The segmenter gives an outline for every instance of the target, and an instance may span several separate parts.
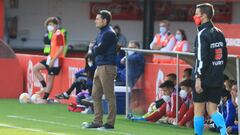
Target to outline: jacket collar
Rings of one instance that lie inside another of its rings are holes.
[[[106,25],[102,27],[101,26],[100,30],[103,31],[109,28],[109,25]]]
[[[198,28],[199,32],[200,31],[205,28],[210,28],[214,27],[212,21],[209,21],[205,23],[200,25]]]

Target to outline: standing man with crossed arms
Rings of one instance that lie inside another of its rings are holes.
[[[212,21],[212,17],[214,16],[214,9],[212,4],[206,3],[196,5],[196,9],[194,17],[193,17],[198,30],[198,33],[195,42],[195,49],[196,47],[195,54],[196,60],[194,73],[195,77],[195,90],[193,91],[194,109],[194,127],[195,135],[202,135],[203,133],[205,108],[213,121],[220,130],[221,135],[226,135],[226,126],[223,117],[217,110],[217,105],[219,104],[224,84],[223,82],[224,74],[223,74],[227,61],[227,51],[225,38],[223,34],[219,29],[215,27]]]
[[[113,129],[114,127],[116,115],[116,98],[114,92],[114,80],[116,76],[116,53],[117,37],[110,23],[112,17],[110,12],[106,10],[101,10],[101,11],[97,13],[96,20],[95,18],[96,27],[100,29],[100,31],[97,36],[96,41],[94,45],[90,47],[92,53],[95,57],[95,62],[97,66],[94,76],[93,85],[92,95],[94,102],[94,118],[93,122],[87,125],[86,124],[86,128],[97,128],[102,127],[106,129]],[[103,117],[102,98],[103,94],[104,94],[109,104],[109,111],[107,119],[107,121],[103,126],[103,120],[102,122]]]

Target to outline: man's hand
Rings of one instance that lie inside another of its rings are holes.
[[[203,90],[201,86],[201,79],[199,78],[196,79],[195,88],[197,93],[199,94],[203,92]]]
[[[120,63],[124,65],[125,64],[126,56],[122,58],[120,62]]]
[[[94,45],[94,42],[90,42],[89,46],[89,50],[90,48],[91,50]]]

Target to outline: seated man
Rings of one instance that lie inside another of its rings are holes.
[[[235,118],[237,117],[237,105],[236,101],[237,95],[237,84],[235,81],[231,84],[232,86],[230,91],[229,91],[226,89],[223,90],[223,93],[221,97],[221,102],[218,107],[219,109],[219,111],[223,116],[225,123],[225,124],[227,128],[227,132],[230,134],[234,134],[238,133],[238,126],[237,122]],[[219,132],[219,130],[213,122],[212,122],[207,126],[209,126],[211,131]]]
[[[172,81],[167,80],[161,84],[159,88],[161,89],[163,94],[162,98],[152,103],[149,108],[147,113],[142,117],[140,118],[133,117],[130,119],[135,120],[142,120],[146,121],[155,122],[157,121],[164,116],[168,117],[169,118],[173,118],[177,115],[175,115],[176,105],[176,94],[174,89],[174,85]],[[182,101],[180,97],[179,98],[179,107],[182,103]]]
[[[235,118],[237,117],[237,106],[238,108],[237,101],[237,83],[235,80],[232,85],[231,92],[230,90],[231,98],[227,100],[226,105],[225,111],[227,112],[224,118],[226,123],[225,123],[227,128],[227,132],[232,134],[234,134],[238,133],[238,123]]]
[[[155,35],[153,40],[150,45],[150,49],[154,50],[158,50],[162,52],[171,52],[173,49],[175,45],[176,41],[175,37],[169,30],[170,24],[168,20],[161,20],[159,24],[159,33],[158,33]],[[164,56],[157,54],[153,54],[153,59],[151,60],[155,63],[161,63],[161,61],[165,61],[163,59],[167,60],[171,58],[170,57]]]
[[[94,59],[92,55],[91,54],[87,54],[85,58],[85,68],[81,69],[77,72],[75,74],[75,79],[71,86],[67,91],[55,96],[58,99],[69,99],[70,95],[75,88],[76,88],[76,94],[77,96],[80,92],[87,93],[85,92],[89,93],[90,96],[91,94],[91,93],[93,82],[93,78],[96,67],[94,63]],[[80,95],[84,95],[86,94],[82,94]],[[88,92],[86,90],[87,88]],[[85,91],[82,91],[83,90]]]
[[[160,20],[159,27],[159,33],[155,35],[153,40],[150,45],[150,49],[156,50],[167,51],[172,51],[173,48],[175,44],[176,40],[174,35],[170,33],[169,29],[170,25],[169,21],[167,20],[162,20],[161,22]]]
[[[144,57],[142,53],[132,51],[128,51],[129,56],[128,57],[128,78],[129,86],[132,88],[135,84],[138,79],[144,71]],[[117,75],[116,84],[117,86],[119,82],[123,82],[124,86],[126,82],[126,68],[122,69],[124,70],[118,71]],[[135,41],[130,41],[128,47],[129,48],[139,49],[140,47],[140,46],[139,42]],[[121,61],[122,64],[125,65],[126,59],[126,57],[124,57]]]
[[[194,109],[192,96],[192,92],[193,88],[192,89],[193,83],[193,81],[189,79],[185,80],[180,83],[181,92],[180,90],[180,97],[182,98],[183,102],[183,103],[180,108],[178,114],[178,125],[181,126],[186,125],[187,127],[192,126],[192,122],[194,114]]]

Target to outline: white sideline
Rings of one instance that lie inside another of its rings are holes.
[[[22,116],[8,115],[7,117],[11,118],[20,119],[31,121],[46,123],[56,125],[65,126],[75,128],[81,128],[80,124],[79,126],[66,124],[58,122],[50,121],[41,120],[37,119],[24,117]],[[110,133],[118,135],[131,135],[133,134],[123,132],[119,132],[111,130],[97,129],[97,131],[103,132]],[[63,134],[55,134],[58,135],[65,135]]]
[[[70,127],[75,128],[79,128],[80,126],[66,124],[58,122],[50,121],[42,120],[31,118],[29,118],[21,116],[9,115],[10,116],[6,116],[10,118],[21,119],[25,120],[38,122],[52,124],[57,125]]]
[[[27,128],[16,126],[11,125],[7,124],[1,124],[0,122],[0,127],[12,128],[22,130],[34,132],[39,132],[53,135],[64,135],[66,134],[57,133],[46,131],[39,129]]]

